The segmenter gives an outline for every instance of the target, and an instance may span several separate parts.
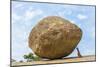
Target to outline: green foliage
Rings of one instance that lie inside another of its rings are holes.
[[[38,61],[42,59],[41,58],[37,56],[34,56],[34,61]]]
[[[28,62],[31,61],[39,61],[41,59],[37,56],[34,56],[33,53],[29,53],[29,54],[23,56],[25,60],[26,58]]]

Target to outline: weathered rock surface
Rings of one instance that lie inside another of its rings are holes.
[[[29,46],[33,51],[34,53],[40,57],[50,59],[56,59],[61,58],[67,56],[72,53],[72,52],[75,48],[81,39],[82,35],[82,31],[78,26],[63,18],[56,16],[51,16],[47,17],[41,20],[32,30],[29,36]]]

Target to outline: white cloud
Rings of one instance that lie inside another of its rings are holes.
[[[70,19],[71,23],[75,23],[75,21],[71,20]]]
[[[73,12],[69,10],[65,10],[67,11],[58,12],[59,17],[60,16],[71,15],[72,13]]]
[[[23,6],[25,4],[16,4],[15,8],[19,8]]]
[[[18,15],[14,13],[12,13],[12,23],[13,23],[21,19],[21,16]]]
[[[81,20],[86,19],[87,19],[87,16],[80,14],[79,15],[78,13],[77,18]]]
[[[38,9],[35,10],[35,9],[30,8],[30,9],[26,11],[23,19],[25,20],[29,20],[37,16],[42,14],[44,12],[42,10]]]
[[[42,14],[44,12],[42,10],[38,9],[34,9],[34,11],[31,7],[30,9],[26,10],[24,14],[23,12],[23,15],[19,15],[15,12],[12,13],[12,23],[14,23],[19,20],[23,21],[27,21],[30,20],[35,17]]]
[[[12,14],[12,18],[15,20],[19,20],[21,17],[16,14]]]
[[[74,9],[76,8],[72,6],[74,5],[62,5],[63,8],[68,9]]]

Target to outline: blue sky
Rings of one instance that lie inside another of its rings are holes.
[[[59,16],[71,21],[73,23],[77,25],[82,29],[83,33],[82,39],[81,40],[77,47],[78,47],[80,51],[83,56],[88,55],[94,55],[95,53],[95,7],[93,6],[84,6],[74,5],[54,4],[40,3],[28,2],[24,2],[12,1],[12,58],[18,60],[16,61],[23,60],[23,55],[27,54],[28,53],[32,52],[30,48],[28,46],[28,37],[31,30],[38,22],[38,21],[47,16]],[[74,49],[73,53],[68,56],[69,57],[77,56],[77,51],[75,50]]]

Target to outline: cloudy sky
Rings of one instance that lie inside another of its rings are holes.
[[[80,51],[83,56],[88,55],[94,55],[95,53],[95,7],[93,6],[71,5],[65,4],[67,5],[63,4],[56,4],[40,3],[28,2],[24,2],[12,1],[12,48],[11,46],[12,50],[12,58],[18,61],[21,60],[23,60],[23,55],[28,54],[26,53],[32,52],[31,50],[28,46],[28,37],[31,30],[37,23],[38,21],[47,16],[59,16],[69,20],[73,23],[77,25],[82,29],[83,33],[82,39],[78,45],[77,47],[78,47]],[[74,49],[73,53],[68,56],[69,57],[77,56],[77,51],[75,50]]]

